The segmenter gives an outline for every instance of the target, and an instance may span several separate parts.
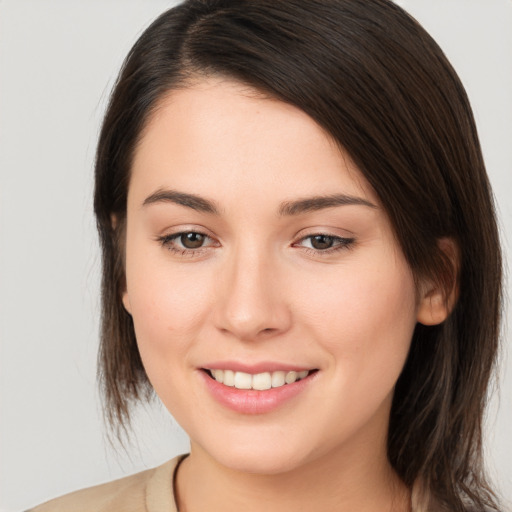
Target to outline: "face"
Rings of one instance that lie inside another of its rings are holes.
[[[126,291],[122,300],[133,319],[140,352],[148,377],[162,401],[191,438],[192,453],[201,451],[225,466],[244,471],[268,473],[287,471],[334,453],[348,458],[384,446],[393,389],[406,358],[418,313],[413,276],[393,236],[391,225],[377,198],[351,160],[308,115],[293,106],[266,98],[242,85],[218,79],[167,94],[146,128],[134,159],[128,197],[126,244]]]

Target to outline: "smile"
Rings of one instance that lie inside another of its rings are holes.
[[[234,364],[232,369],[220,368],[215,364],[210,369],[203,367],[198,373],[202,381],[212,398],[223,406],[237,413],[252,415],[270,413],[291,401],[296,397],[306,392],[317,380],[320,373],[318,369],[305,370],[301,368],[292,369],[280,368],[272,368],[273,364],[266,365],[262,364],[252,368],[253,372],[241,371],[240,364]],[[269,371],[261,371],[265,369]]]
[[[206,370],[214,380],[226,386],[232,387],[243,390],[254,390],[263,391],[288,385],[307,377],[313,370],[293,371],[283,371],[265,372],[254,374],[247,373],[239,371],[215,369]]]

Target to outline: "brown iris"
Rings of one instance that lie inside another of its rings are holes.
[[[332,247],[334,242],[334,238],[330,236],[324,235],[316,235],[311,237],[311,246],[316,249],[321,250],[323,250],[328,249]]]
[[[183,246],[188,249],[194,249],[199,248],[204,244],[205,235],[198,233],[192,232],[187,233],[183,233],[180,237],[180,241]]]

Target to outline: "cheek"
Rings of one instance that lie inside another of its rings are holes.
[[[377,415],[386,426],[394,388],[407,357],[415,324],[415,303],[414,282],[406,264],[396,266],[392,262],[381,266],[358,266],[343,274],[338,286],[332,287],[332,280],[326,280],[323,293],[309,293],[303,312],[305,330],[309,329],[309,339],[314,338],[331,360],[326,371],[326,380],[331,384],[315,400],[319,404],[318,415],[326,408],[331,416],[326,423],[324,435],[336,440],[341,430],[348,436],[355,433]],[[316,286],[323,284],[317,280]]]
[[[307,319],[306,326],[331,356],[334,367],[342,368],[345,376],[352,379],[373,379],[388,373],[388,380],[396,379],[402,368],[407,355],[416,321],[415,289],[413,277],[406,263],[393,257],[377,262],[370,261],[361,261],[332,276],[326,275],[323,281],[316,278],[300,292],[304,296],[302,316]]]
[[[133,261],[132,272],[127,261],[127,286],[130,298],[134,326],[139,352],[148,378],[156,392],[168,409],[178,418],[187,417],[188,400],[200,400],[194,395],[196,391],[189,386],[190,370],[193,366],[190,360],[190,355],[199,340],[205,337],[202,331],[205,321],[205,314],[209,309],[205,304],[209,300],[210,292],[204,276],[192,277],[190,267],[184,272],[175,268],[170,271],[169,266],[140,258],[140,262]],[[187,401],[183,402],[183,397],[188,397]]]
[[[127,288],[138,345],[145,365],[156,366],[163,363],[168,364],[173,357],[182,356],[189,347],[190,340],[197,339],[208,308],[204,306],[210,299],[212,291],[209,283],[207,271],[198,269],[194,264],[173,268],[160,257],[152,258],[133,249],[126,263]]]

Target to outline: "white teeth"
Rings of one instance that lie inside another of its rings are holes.
[[[214,379],[218,382],[228,386],[246,390],[252,389],[261,391],[270,389],[280,387],[286,384],[291,384],[308,376],[309,371],[305,370],[300,372],[292,371],[284,372],[286,371],[265,372],[253,375],[245,372],[236,372],[229,370],[211,369],[210,372]]]
[[[225,382],[224,381],[224,371],[222,370],[212,370],[212,374],[215,379],[216,380],[221,383]]]
[[[293,371],[291,371],[287,373],[285,379],[286,384],[290,384],[295,382],[297,379],[297,372]]]
[[[234,384],[235,388],[240,389],[251,389],[252,387],[252,377],[250,374],[242,372],[236,372],[235,375],[234,380]]]
[[[258,390],[266,390],[272,388],[272,381],[271,374],[268,372],[257,374],[252,377],[252,388]]]
[[[271,378],[272,387],[279,387],[284,385],[285,383],[285,372],[283,371],[277,371],[272,373],[272,380]]]
[[[235,385],[234,378],[235,375],[233,371],[229,370],[224,370],[223,380],[223,384],[227,386],[233,387]]]

